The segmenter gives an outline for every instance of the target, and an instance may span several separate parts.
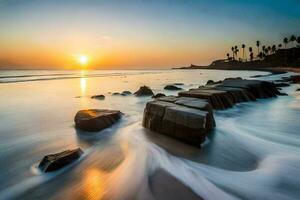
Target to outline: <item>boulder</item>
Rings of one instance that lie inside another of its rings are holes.
[[[111,93],[113,94],[111,95],[115,96],[122,95],[118,92]]]
[[[82,110],[78,111],[74,119],[76,128],[86,131],[91,131],[91,132],[95,131],[99,131],[104,129],[112,125],[116,122],[121,118],[121,112],[117,110],[94,109],[89,109],[87,110]]]
[[[209,85],[214,84],[214,81],[212,80],[208,80],[206,84]]]
[[[207,121],[207,129],[209,129],[209,130],[215,127],[216,124],[213,115],[213,110],[211,105],[207,100],[203,99],[192,98],[184,97],[166,96],[167,97],[162,97],[157,99],[157,100],[162,101],[164,101],[177,104],[178,105],[184,106],[201,110],[206,111],[208,112]]]
[[[210,84],[205,86],[194,89],[190,89],[189,91],[184,91],[179,93],[179,96],[191,97],[203,99],[207,99],[209,103],[213,106],[214,109],[224,109],[232,107],[234,104],[242,102],[253,101],[259,98],[264,98],[275,97],[280,94],[276,87],[273,83],[265,81],[253,80],[244,80],[240,78],[230,78],[218,83]]]
[[[94,99],[103,100],[105,99],[105,96],[103,95],[95,95],[90,98]]]
[[[234,104],[233,98],[231,96],[228,92],[214,89],[203,89],[197,88],[199,89],[192,89],[188,91],[184,91],[179,93],[178,95],[181,96],[186,97],[190,97],[202,99],[206,99],[212,106],[215,109],[224,109],[232,107]]]
[[[148,102],[144,111],[143,126],[153,131],[170,136],[192,145],[199,146],[205,139],[206,135],[214,126],[214,124],[210,124],[212,122],[210,113],[206,111],[172,103],[164,101],[157,100],[155,101]]]
[[[300,91],[300,88],[299,88],[297,89],[296,90],[296,91]]]
[[[152,98],[157,98],[161,97],[166,96],[166,95],[162,93],[158,93],[154,95],[153,94]]]
[[[143,86],[139,88],[139,90],[134,93],[136,97],[137,96],[153,96],[154,94],[152,90],[148,87],[147,86]]]
[[[120,94],[123,96],[127,96],[133,94],[129,91],[124,91]]]
[[[51,172],[62,168],[69,164],[70,164],[78,159],[83,153],[83,151],[79,148],[72,150],[68,150],[58,153],[54,154],[46,155],[40,163],[38,167],[41,170],[44,172]]]
[[[181,90],[183,89],[174,85],[168,85],[163,88],[166,90]]]

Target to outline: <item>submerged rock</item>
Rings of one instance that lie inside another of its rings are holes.
[[[90,98],[94,99],[103,100],[105,99],[105,96],[103,95],[95,95]]]
[[[183,89],[174,85],[168,85],[163,88],[166,90],[181,90]]]
[[[112,125],[118,121],[121,117],[121,112],[117,110],[94,109],[88,109],[90,110],[82,110],[78,111],[74,119],[76,128],[78,128],[85,131],[99,131],[104,129]]]
[[[297,89],[296,90],[296,91],[300,91],[300,88],[299,88]]]
[[[139,88],[139,90],[134,93],[136,97],[137,96],[153,96],[154,94],[152,90],[147,86],[143,86]]]
[[[158,93],[154,95],[153,94],[152,98],[157,98],[166,96],[166,95],[162,93]]]
[[[83,151],[79,148],[72,150],[68,150],[58,153],[54,154],[46,155],[40,163],[38,167],[44,172],[51,172],[62,168],[78,159],[83,153]]]

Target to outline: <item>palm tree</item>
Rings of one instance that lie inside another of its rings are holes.
[[[230,60],[230,54],[229,53],[225,54],[227,55],[228,60]]]
[[[282,48],[282,44],[278,44],[278,47],[279,49]]]
[[[260,41],[256,41],[256,45],[258,49],[257,55],[258,54],[259,55],[260,50],[259,49],[261,42]]]
[[[291,36],[289,41],[292,42],[293,46],[294,44],[294,43],[296,40],[297,39],[295,35],[293,35]]]
[[[244,44],[242,44],[243,54],[243,61],[245,58],[245,49],[246,45]]]
[[[300,36],[298,36],[296,40],[299,45],[300,45]]]
[[[261,60],[264,56],[263,52],[260,52],[258,55],[258,56]]]
[[[286,36],[283,40],[284,46],[285,44],[285,50],[289,41],[287,37]]]
[[[238,54],[239,50],[237,46],[235,46],[234,49],[236,58],[238,58],[237,52]]]
[[[250,57],[251,62],[253,59],[253,51],[252,47],[249,47]]]
[[[268,50],[269,55],[271,52],[271,46],[267,46],[269,47],[267,48]]]
[[[266,45],[262,46],[262,51],[264,54],[266,47],[265,46]]]
[[[271,51],[272,49],[272,53],[275,54],[276,50],[276,45],[273,45]]]
[[[235,59],[235,51],[234,47],[231,47],[231,50],[233,55],[232,56],[234,61]]]

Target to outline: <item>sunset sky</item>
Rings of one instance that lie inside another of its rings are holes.
[[[224,58],[232,45],[240,45],[244,43],[248,46],[255,47],[255,41],[259,40],[266,45],[281,42],[282,38],[291,34],[300,35],[300,0],[245,0],[241,1],[233,0],[135,0],[37,0],[0,0],[0,68],[63,68],[79,68],[78,57],[85,55],[89,57],[88,67],[102,69],[168,68],[175,66],[185,66],[191,63],[198,64],[209,64],[213,59]]]

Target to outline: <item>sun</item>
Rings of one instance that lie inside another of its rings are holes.
[[[86,65],[87,64],[89,60],[88,56],[84,55],[79,55],[78,58],[78,62],[82,65]]]

